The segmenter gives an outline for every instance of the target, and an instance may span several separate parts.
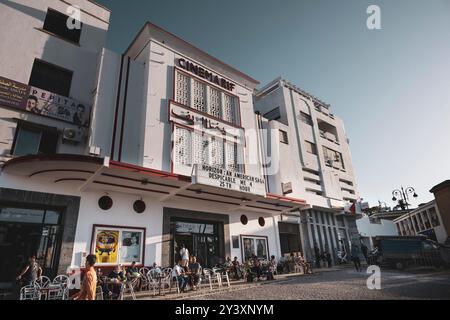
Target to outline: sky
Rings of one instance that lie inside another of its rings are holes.
[[[264,85],[280,75],[331,105],[332,112],[343,119],[349,140],[358,187],[362,198],[373,206],[381,202],[393,207],[392,190],[402,187],[414,187],[419,197],[410,203],[414,205],[432,200],[433,196],[429,191],[435,184],[450,178],[450,0],[340,0],[292,0],[288,1],[248,0],[193,0],[189,1],[169,0],[98,0],[97,2],[112,10],[107,48],[122,53],[146,21],[150,21],[171,32],[258,80]],[[369,5],[378,5],[381,10],[381,30],[369,30],[365,22],[369,16],[366,11]]]

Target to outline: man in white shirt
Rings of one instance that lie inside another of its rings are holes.
[[[189,252],[187,248],[186,248],[184,244],[181,244],[180,257],[181,255],[182,262],[182,266],[184,267],[188,267],[189,261]]]
[[[172,277],[173,281],[178,281],[180,292],[184,291],[187,284],[187,282],[184,275],[184,269],[182,266],[182,260],[180,259],[175,265],[172,271]]]

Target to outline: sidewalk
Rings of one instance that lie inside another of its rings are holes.
[[[135,295],[138,300],[181,300],[190,299],[194,297],[204,296],[222,292],[231,292],[261,286],[267,284],[281,283],[289,280],[295,277],[313,277],[317,274],[327,272],[340,271],[346,269],[351,269],[352,265],[348,264],[348,265],[337,266],[329,268],[325,268],[315,269],[313,275],[298,273],[293,273],[277,275],[275,280],[269,281],[266,280],[249,283],[243,280],[230,281],[231,287],[221,287],[213,286],[213,290],[210,290],[209,287],[204,286],[200,291],[191,291],[179,294],[175,292],[168,293],[164,296],[158,296],[160,295],[153,296],[151,292],[136,292]],[[131,299],[131,296],[127,295],[124,299]]]

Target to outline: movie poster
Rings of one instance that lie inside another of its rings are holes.
[[[133,261],[137,263],[141,261],[141,246],[142,232],[128,231],[122,231],[120,254],[120,259],[121,263],[132,263]]]
[[[95,243],[95,255],[97,259],[97,264],[118,264],[118,250],[119,230],[109,230],[99,229],[96,230]]]

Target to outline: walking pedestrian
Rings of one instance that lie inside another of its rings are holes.
[[[356,271],[360,272],[361,270],[361,265],[359,256],[360,252],[360,248],[356,245],[352,245],[351,253],[352,257],[352,260],[355,266]]]

